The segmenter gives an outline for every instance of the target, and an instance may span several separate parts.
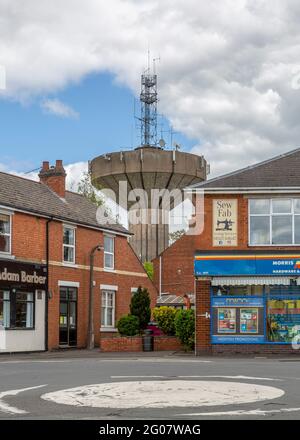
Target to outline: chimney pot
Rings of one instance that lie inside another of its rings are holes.
[[[43,161],[42,164],[42,170],[49,170],[49,161]]]
[[[56,160],[56,165],[49,167],[49,161],[43,161],[42,168],[39,174],[40,182],[46,185],[54,192],[59,196],[63,198],[65,197],[65,182],[66,174],[64,169],[62,160]]]

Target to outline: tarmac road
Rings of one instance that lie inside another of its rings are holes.
[[[300,357],[295,357],[282,359],[252,358],[201,358],[169,354],[132,354],[104,355],[94,352],[81,351],[52,355],[42,354],[38,355],[0,356],[0,419],[170,419],[300,419]]]

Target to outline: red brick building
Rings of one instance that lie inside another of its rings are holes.
[[[204,228],[202,233],[194,236],[184,236],[162,254],[162,269],[161,284],[163,289],[177,294],[191,288],[191,277],[195,275],[196,315],[196,354],[269,353],[288,353],[299,354],[297,343],[300,337],[300,148],[288,153],[238,171],[195,185],[192,189],[204,195]],[[156,284],[159,288],[159,264],[155,260],[156,276]],[[177,276],[178,268],[182,269],[183,277]]]
[[[101,225],[96,221],[96,207],[81,195],[65,190],[66,175],[61,161],[56,161],[56,165],[50,168],[48,162],[44,162],[40,174],[40,183],[5,173],[0,173],[0,352],[29,351],[51,349],[70,346],[83,347],[87,346],[90,263],[91,249],[98,245],[104,246],[104,250],[95,251],[94,270],[94,323],[95,342],[98,346],[101,336],[116,333],[116,321],[124,314],[128,313],[132,292],[140,285],[147,288],[151,297],[152,307],[156,303],[157,291],[128,243],[129,232],[120,225],[109,224]]]

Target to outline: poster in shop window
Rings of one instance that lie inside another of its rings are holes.
[[[218,311],[218,332],[221,333],[235,333],[236,331],[236,310],[233,308],[219,308]]]
[[[237,199],[214,199],[213,202],[213,246],[237,246]]]
[[[248,333],[252,334],[254,333],[258,333],[258,310],[257,308],[251,309],[253,308],[243,308],[245,309],[240,309],[240,333]]]

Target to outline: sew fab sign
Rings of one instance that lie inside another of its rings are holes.
[[[224,200],[218,199],[220,200],[213,200],[213,246],[237,246],[237,199],[228,199]]]

